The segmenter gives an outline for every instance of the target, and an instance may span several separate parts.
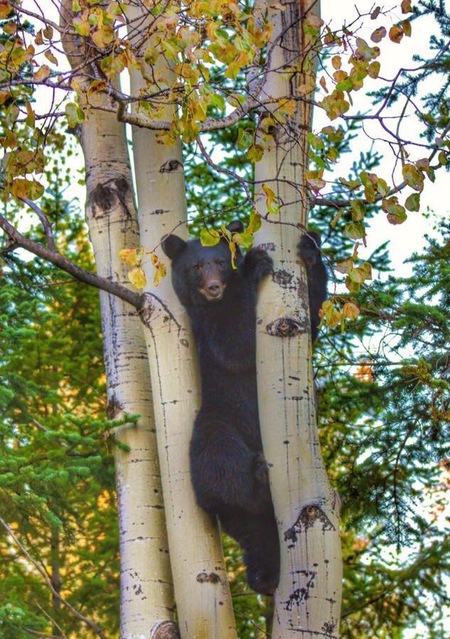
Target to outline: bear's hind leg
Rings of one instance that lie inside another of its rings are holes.
[[[273,512],[265,515],[255,515],[242,511],[236,511],[231,514],[227,513],[219,516],[224,530],[239,542],[244,552],[244,559],[247,570],[247,580],[250,587],[256,592],[263,594],[273,594],[278,584],[280,567],[279,545],[278,530]]]

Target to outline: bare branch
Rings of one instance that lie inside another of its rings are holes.
[[[233,179],[239,182],[243,188],[246,194],[247,199],[250,203],[252,201],[252,197],[247,184],[246,181],[234,172],[228,169],[219,166],[214,162],[209,154],[205,148],[199,136],[197,139],[197,143],[201,152],[207,163],[210,166],[216,171],[228,175]]]
[[[28,238],[21,233],[11,224],[6,219],[3,215],[0,215],[0,226],[13,244],[13,249],[20,247],[25,249],[37,256],[46,260],[65,271],[77,280],[116,296],[130,304],[138,310],[142,307],[142,296],[138,293],[134,292],[117,282],[110,281],[82,268],[75,264],[56,250],[42,245]]]
[[[49,577],[46,571],[32,556],[25,546],[22,544],[17,536],[5,520],[0,517],[0,524],[2,525],[16,545],[21,551],[30,563],[41,576],[52,593],[52,595],[58,599],[63,604],[80,620],[90,627],[101,639],[107,639],[101,627],[94,622],[83,615],[76,609],[57,592],[53,586]]]
[[[42,210],[36,203],[29,199],[24,197],[19,199],[30,207],[36,214],[40,220],[43,227],[44,231],[47,241],[47,245],[51,250],[56,251],[56,247],[51,227],[51,224],[47,217]]]

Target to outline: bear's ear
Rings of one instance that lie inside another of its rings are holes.
[[[242,233],[244,229],[244,224],[239,220],[235,220],[231,222],[226,226],[226,229],[232,233]]]
[[[172,261],[183,252],[187,245],[187,243],[182,239],[175,235],[171,234],[163,237],[161,241],[161,245],[164,252]]]

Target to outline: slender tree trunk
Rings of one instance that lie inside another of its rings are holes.
[[[132,422],[116,430],[115,437],[127,448],[115,448],[116,472],[119,512],[121,569],[121,639],[132,639],[151,636],[163,638],[176,636],[176,628],[173,622],[174,608],[173,591],[165,526],[162,492],[155,435],[150,381],[145,342],[140,320],[134,309],[118,298],[101,291],[100,296],[108,395],[108,417],[120,418],[127,414],[140,415],[137,427]],[[93,109],[81,129],[81,140],[86,166],[87,192],[87,219],[99,275],[126,283],[127,277],[119,258],[119,250],[139,246],[139,233],[133,197],[133,191],[124,126],[112,115]],[[66,54],[72,65],[79,65],[82,48],[79,42],[66,39],[64,43]],[[70,21],[71,0],[64,0],[63,19]],[[98,102],[105,99],[97,94],[89,97]]]
[[[145,343],[139,318],[134,310],[123,301],[101,292],[102,326],[108,387],[108,417],[119,418],[127,414],[140,415],[138,426],[126,425],[116,429],[115,435],[130,451],[115,449],[116,475],[119,506],[121,569],[121,637],[131,639],[172,618],[174,610],[173,592],[164,516],[164,508],[155,433],[151,387]],[[117,125],[113,118],[102,115],[95,124],[92,118],[83,129],[82,137],[88,175],[88,196],[87,217],[94,248],[98,273],[104,277],[113,277],[125,284],[125,278],[119,256],[120,249],[138,247],[139,240],[132,196],[131,175],[124,179],[123,166],[114,168],[115,178],[105,173],[107,158],[113,158],[116,163],[121,148],[125,160],[126,145],[111,133]],[[97,125],[106,126],[102,131],[92,129]],[[98,145],[96,154],[94,147],[96,140]]]
[[[155,407],[155,415],[172,570],[173,574],[180,635],[184,639],[233,639],[236,635],[230,592],[217,525],[197,506],[191,483],[188,450],[196,411],[199,405],[199,386],[194,343],[185,311],[174,294],[169,277],[165,277],[158,287],[148,286],[148,306],[142,316],[148,327],[146,335]],[[187,238],[187,226],[184,175],[180,143],[170,146],[157,143],[155,132],[135,128],[133,132],[133,150],[142,244],[148,249],[154,250],[159,246],[162,236],[173,231]],[[164,77],[169,84],[172,78],[170,69],[162,58],[152,71],[160,78]],[[137,96],[143,87],[141,74],[131,73],[132,93]],[[149,286],[155,274],[149,260],[146,267]],[[129,18],[140,11],[130,7]],[[168,108],[165,119],[171,119],[173,112]],[[165,256],[159,251],[161,259],[166,260]]]
[[[60,553],[60,540],[59,529],[55,526],[51,526],[51,542],[50,546],[51,550],[51,573],[50,577],[53,590],[52,597],[52,607],[54,623],[52,625],[52,636],[56,638],[59,634],[59,629],[58,625],[61,607],[61,601],[58,595],[61,595],[61,576]]]
[[[257,349],[259,399],[264,450],[269,464],[272,491],[280,534],[281,556],[281,577],[275,600],[273,639],[292,637],[310,638],[320,636],[337,637],[339,630],[342,570],[338,515],[338,499],[329,484],[322,460],[318,438],[309,328],[307,283],[305,272],[297,257],[297,245],[300,239],[299,224],[305,225],[308,213],[308,200],[305,176],[308,149],[307,137],[311,124],[311,105],[302,101],[293,116],[275,124],[273,146],[256,166],[256,188],[259,193],[259,209],[262,215],[266,214],[262,185],[266,184],[276,194],[280,208],[279,216],[268,216],[272,224],[265,224],[257,239],[272,249],[275,265],[273,281],[265,283],[260,296]],[[273,48],[269,56],[271,70],[264,88],[264,95],[299,97],[298,85],[312,82],[315,64],[307,54],[312,42],[303,34],[304,16],[319,13],[319,3],[312,0],[302,0],[295,3],[283,1],[285,11],[273,11]]]
[[[121,568],[121,619],[122,637],[127,639],[138,636],[163,622],[173,618],[174,606],[172,584],[164,515],[164,507],[155,433],[151,387],[146,348],[141,323],[134,309],[115,297],[100,292],[106,369],[108,384],[108,417],[119,418],[127,414],[140,415],[138,426],[126,425],[116,429],[115,435],[130,451],[115,450],[117,486],[119,505]],[[104,277],[113,277],[125,284],[125,275],[119,259],[119,249],[139,247],[139,237],[132,195],[131,175],[123,172],[125,165],[120,167],[116,164],[119,155],[126,159],[126,147],[123,126],[120,133],[122,140],[113,134],[114,128],[118,128],[114,118],[102,115],[91,119],[83,128],[82,141],[88,175],[88,196],[87,217],[95,253],[97,272]],[[109,158],[114,158],[113,178],[108,170]]]

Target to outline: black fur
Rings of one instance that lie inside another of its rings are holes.
[[[263,249],[253,248],[244,256],[238,251],[236,257],[236,269],[232,269],[230,249],[223,240],[213,247],[203,247],[199,240],[184,241],[173,234],[163,238],[162,248],[172,262],[172,281],[175,292],[188,313],[196,340],[200,365],[202,392],[201,406],[195,421],[190,448],[191,476],[198,504],[213,516],[218,516],[224,530],[238,541],[243,548],[249,585],[257,592],[266,594],[274,592],[279,580],[279,539],[269,487],[267,465],[263,455],[258,410],[256,371],[256,293],[259,282],[272,272],[272,260]],[[308,233],[299,244],[299,253],[306,265],[308,282],[312,338],[315,342],[320,321],[319,310],[326,297],[327,275],[320,253],[320,237],[315,233]],[[235,224],[230,231],[239,231]]]
[[[162,241],[163,250],[172,261],[172,280],[175,291],[188,312],[196,340],[200,364],[202,391],[201,407],[195,422],[190,448],[191,475],[198,504],[212,515],[219,517],[223,529],[238,541],[243,548],[249,586],[259,593],[272,593],[278,584],[279,574],[279,540],[269,488],[267,467],[262,451],[258,410],[255,354],[256,292],[259,281],[272,272],[272,260],[263,249],[251,249],[244,258],[240,252],[236,257],[236,269],[232,269],[230,252],[226,242],[222,240],[215,247],[202,247],[198,239],[186,242],[171,234]]]

